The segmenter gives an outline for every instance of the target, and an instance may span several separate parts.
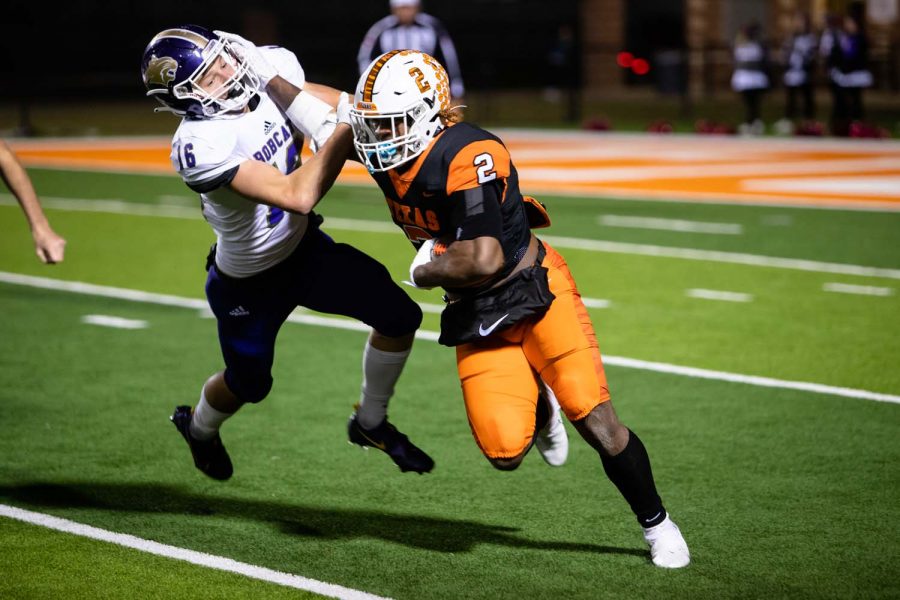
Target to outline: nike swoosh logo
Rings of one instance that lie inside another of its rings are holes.
[[[479,335],[483,336],[487,336],[491,334],[499,325],[503,320],[508,317],[508,312],[488,327],[484,328],[483,324],[479,325]]]
[[[364,432],[360,431],[361,435],[372,444],[372,446],[383,451],[386,451],[386,445],[382,442],[378,442],[367,436]]]
[[[647,523],[651,522],[658,518],[662,513],[661,511],[649,519],[646,520]]]

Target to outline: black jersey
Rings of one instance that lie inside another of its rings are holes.
[[[502,141],[491,133],[467,123],[458,123],[443,130],[404,172],[393,170],[372,174],[384,193],[394,221],[417,248],[427,239],[449,236],[456,240],[468,240],[483,236],[492,236],[499,240],[504,254],[504,266],[494,279],[499,280],[508,275],[523,257],[530,241],[530,231],[516,170]]]

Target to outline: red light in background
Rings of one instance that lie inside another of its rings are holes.
[[[634,60],[634,56],[629,52],[623,51],[618,53],[616,61],[618,65],[622,68],[631,68]]]
[[[635,58],[631,64],[631,69],[635,74],[640,76],[645,75],[650,71],[650,67],[648,62],[641,58]]]

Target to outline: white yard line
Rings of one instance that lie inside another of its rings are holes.
[[[597,218],[601,225],[612,227],[647,229],[679,232],[730,235],[741,235],[743,231],[742,225],[731,223],[717,223],[670,219],[617,215],[606,214]]]
[[[685,292],[686,296],[693,298],[720,301],[738,302],[741,303],[752,302],[753,296],[749,294],[725,291],[702,289],[687,289]]]
[[[856,197],[806,196],[797,195],[767,194],[760,192],[739,192],[662,189],[631,189],[615,184],[595,185],[590,188],[578,187],[564,188],[557,183],[533,181],[527,184],[527,189],[535,195],[548,195],[581,198],[591,198],[615,200],[625,200],[631,202],[662,202],[698,205],[711,205],[753,207],[771,207],[818,211],[841,211],[894,213],[900,211],[900,203],[890,200],[862,199]],[[357,185],[348,181],[343,185]]]
[[[0,271],[0,282],[81,294],[155,304],[205,310],[209,307],[205,299],[194,299],[175,296],[87,283],[32,276]]]
[[[539,236],[558,249],[562,248],[633,255],[639,255],[736,264],[764,267],[880,278],[900,279],[900,269],[890,269],[838,263],[832,263],[800,259],[774,257],[748,254],[685,248],[680,248],[641,244],[551,236]]]
[[[609,308],[612,304],[610,300],[602,299],[590,298],[582,297],[583,302],[587,308],[602,309]]]
[[[832,282],[823,284],[823,291],[830,292],[861,295],[884,296],[891,296],[894,292],[893,288],[888,287],[868,286],[864,286]]]
[[[597,240],[543,235],[539,236],[557,248],[601,252],[739,264],[743,265],[880,278],[900,279],[900,269],[889,269],[839,263],[831,263],[802,259],[783,258],[748,254]],[[178,206],[154,205],[133,203],[116,200],[90,200],[47,197],[40,199],[45,208],[94,212],[104,212],[144,216],[201,219],[200,210]],[[327,217],[324,225],[325,229],[364,231],[376,233],[398,233],[396,226],[389,222]],[[0,205],[17,205],[13,196],[0,194]]]
[[[67,211],[104,213],[187,219],[203,219],[198,202],[195,208],[177,204],[150,204],[112,199],[84,199],[42,196],[40,200],[43,208]],[[5,194],[0,194],[0,205],[10,206],[18,204],[12,196]]]
[[[602,360],[605,364],[671,374],[682,376],[738,383],[756,386],[795,390],[837,396],[900,404],[900,396],[880,393],[850,388],[830,386],[808,382],[802,382],[724,372],[711,370],[660,363],[622,357],[610,356],[604,356]]]
[[[607,355],[603,357],[606,364],[679,375],[769,387],[799,390],[823,394],[900,404],[900,396],[849,388],[837,387],[814,383],[784,380],[702,369]],[[203,300],[144,292],[77,282],[67,282],[47,278],[30,276],[0,271],[0,282],[39,288],[73,292],[140,302],[153,303],[195,309],[204,309],[206,304]],[[367,326],[357,321],[306,314],[291,315],[288,321],[312,325],[339,328],[357,331],[370,331]],[[417,339],[438,340],[438,332],[419,330],[416,335]]]
[[[0,503],[0,515],[20,521],[79,536],[110,543],[147,553],[222,571],[243,575],[247,577],[343,600],[386,600],[382,597],[341,586],[233,560],[228,558],[173,546],[129,535],[106,530],[46,514],[25,510]]]
[[[126,329],[143,329],[148,327],[148,322],[143,320],[136,320],[106,315],[92,315],[82,315],[81,322],[88,324],[113,328]]]

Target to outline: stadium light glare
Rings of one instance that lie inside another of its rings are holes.
[[[635,58],[631,64],[631,70],[637,75],[641,76],[645,75],[650,72],[650,67],[648,62],[644,59],[640,58]]]
[[[631,68],[634,60],[634,57],[632,53],[626,51],[618,52],[616,61],[618,65],[622,68]]]

